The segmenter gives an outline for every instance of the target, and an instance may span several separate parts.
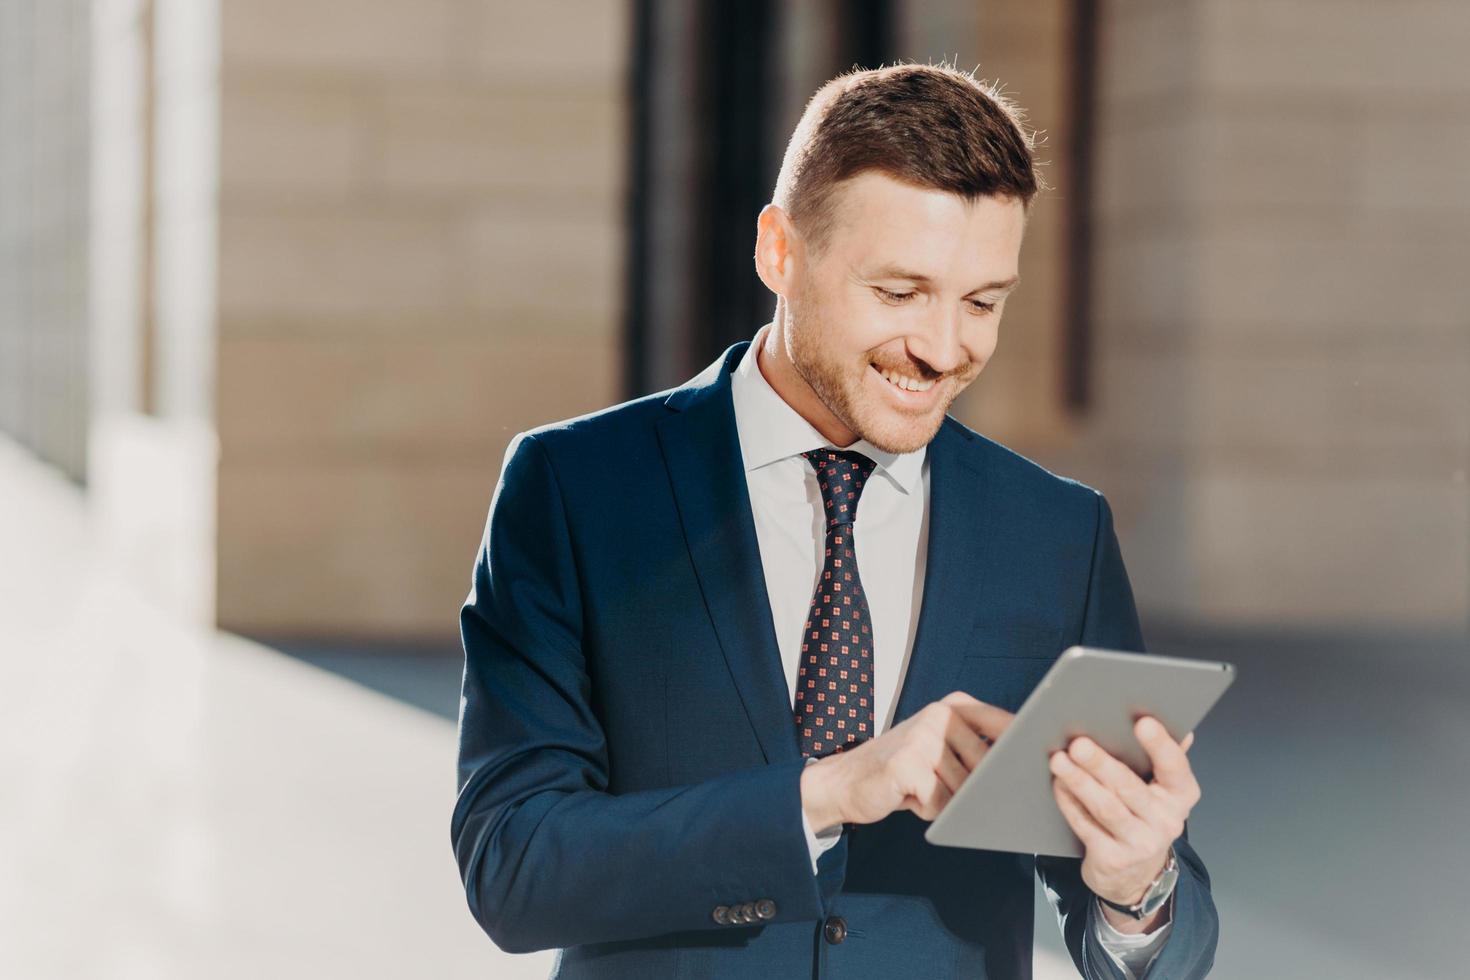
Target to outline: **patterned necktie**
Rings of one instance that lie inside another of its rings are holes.
[[[794,703],[794,715],[803,757],[822,756],[851,747],[873,736],[873,644],[868,605],[858,576],[853,531],[859,497],[876,461],[856,452],[822,448],[801,454],[816,470],[827,516],[824,564],[812,598],[803,636]]]

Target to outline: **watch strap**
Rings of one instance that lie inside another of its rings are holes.
[[[1142,902],[1134,906],[1124,905],[1105,898],[1099,895],[1098,900],[1113,909],[1121,913],[1128,915],[1136,920],[1144,918],[1144,914],[1142,911]]]
[[[1164,867],[1150,884],[1138,902],[1132,905],[1126,905],[1111,901],[1100,895],[1097,896],[1098,900],[1117,911],[1138,920],[1145,918],[1148,913],[1145,909],[1160,883],[1169,873],[1177,867],[1174,853],[1171,846]],[[1157,904],[1153,910],[1157,910]]]

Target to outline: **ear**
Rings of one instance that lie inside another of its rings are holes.
[[[776,204],[766,204],[758,215],[758,231],[754,258],[757,272],[761,280],[774,293],[785,298],[792,289],[801,253],[799,234],[784,211]]]

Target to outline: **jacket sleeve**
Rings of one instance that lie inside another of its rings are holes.
[[[460,710],[456,801],[451,820],[451,839],[471,912],[493,942],[512,953],[701,929],[742,929],[715,921],[715,907],[756,903],[774,921],[818,919],[823,911],[802,824],[799,784],[803,760],[760,766],[681,787],[609,794],[609,757],[584,656],[581,589],[574,547],[557,478],[545,448],[533,434],[519,433],[508,447],[459,620],[465,660]]]
[[[1218,918],[1211,894],[1209,876],[1200,858],[1188,842],[1188,823],[1174,845],[1180,872],[1174,895],[1171,932],[1144,977],[1167,977],[1171,980],[1194,980],[1205,977],[1212,968],[1218,935]],[[1106,499],[1096,494],[1097,518],[1088,591],[1079,643],[1089,646],[1146,653],[1133,596]],[[1123,980],[1123,973],[1102,947],[1095,920],[1099,913],[1093,894],[1081,878],[1081,859],[1037,855],[1035,868],[1058,918],[1070,954],[1081,975],[1089,980]]]

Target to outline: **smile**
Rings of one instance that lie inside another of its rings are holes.
[[[935,384],[935,379],[921,380],[910,377],[891,371],[880,371],[881,376],[894,385],[909,391],[926,391]]]
[[[938,379],[921,380],[890,371],[880,371],[876,366],[870,364],[874,374],[879,378],[884,388],[899,405],[911,409],[925,409],[934,401]]]

